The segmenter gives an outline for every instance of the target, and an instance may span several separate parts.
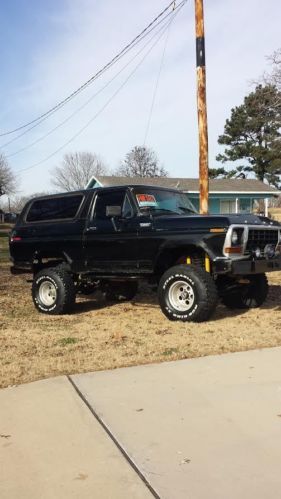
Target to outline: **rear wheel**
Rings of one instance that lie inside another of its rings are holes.
[[[164,273],[160,281],[158,291],[159,302],[163,313],[171,320],[202,322],[208,320],[216,308],[217,300],[217,290],[214,282],[210,274],[199,268],[188,265],[178,265],[171,268]]]
[[[105,296],[108,301],[128,301],[132,300],[135,296],[138,290],[138,283],[135,281],[130,281],[119,283],[121,282],[117,282],[111,281],[107,286]]]
[[[54,315],[64,314],[71,312],[75,302],[75,286],[71,275],[60,267],[56,268],[46,268],[37,273],[34,278],[32,288],[32,297],[35,306],[39,312]]]
[[[256,274],[258,275],[244,276],[251,282],[248,284],[246,284],[240,287],[239,290],[235,290],[232,292],[222,297],[222,301],[225,306],[231,309],[244,309],[257,308],[261,306],[267,298],[268,290],[268,283],[267,278],[265,274]]]

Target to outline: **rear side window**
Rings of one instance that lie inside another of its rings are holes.
[[[26,221],[29,222],[68,219],[74,218],[77,213],[82,201],[83,197],[82,195],[77,195],[73,196],[67,196],[63,197],[47,198],[39,200],[34,201],[31,205],[26,217]]]

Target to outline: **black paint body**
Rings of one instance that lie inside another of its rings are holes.
[[[77,192],[84,198],[75,218],[67,220],[53,220],[41,222],[27,222],[26,218],[33,200],[26,205],[20,216],[12,233],[10,243],[10,253],[13,264],[11,271],[15,273],[25,270],[33,272],[37,265],[47,260],[66,261],[71,271],[75,274],[105,278],[157,277],[168,268],[178,262],[180,258],[190,254],[199,255],[207,254],[211,261],[213,274],[226,273],[245,274],[262,272],[266,270],[280,270],[280,259],[274,262],[274,268],[270,268],[265,260],[257,262],[253,268],[253,261],[248,257],[240,264],[225,257],[222,252],[227,229],[232,224],[254,224],[266,220],[252,215],[207,215],[190,214],[182,215],[166,214],[155,216],[141,212],[134,196],[135,186],[92,189]],[[126,218],[116,217],[97,220],[93,217],[95,200],[98,193],[103,192],[117,193],[122,191],[127,195],[133,209],[131,216]],[[223,229],[221,233],[211,233],[212,228]],[[74,193],[67,193],[62,196],[70,196]]]

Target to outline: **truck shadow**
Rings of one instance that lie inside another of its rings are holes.
[[[269,291],[267,299],[263,305],[262,304],[261,309],[271,309],[277,311],[281,311],[281,285],[275,285],[275,284],[269,286]]]
[[[93,311],[101,310],[112,306],[117,303],[115,303],[107,301],[101,294],[97,292],[90,295],[79,295],[79,296],[75,304],[74,314],[81,314]]]
[[[123,301],[117,302],[107,301],[102,293],[97,292],[87,296],[80,295],[76,304],[74,314],[81,314],[96,310],[100,310],[126,303],[130,304],[144,310],[144,313],[148,313],[148,309],[159,309],[160,310],[158,302],[157,293],[154,289],[143,286],[140,291],[132,301],[128,302]],[[281,311],[281,305],[280,301],[281,295],[281,285],[271,285],[269,288],[269,292],[267,300],[260,308],[260,310],[272,310]],[[217,321],[243,315],[249,311],[246,309],[230,309],[226,307],[221,303],[219,303],[215,312],[211,319],[213,321]]]

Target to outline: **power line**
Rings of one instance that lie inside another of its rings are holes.
[[[148,120],[146,128],[144,137],[143,146],[145,146],[151,122],[153,110],[159,85],[160,78],[164,62],[165,55],[167,47],[170,31],[171,23],[170,23],[167,30],[167,35],[164,44],[162,55],[158,72],[155,84],[152,100],[149,113]]]
[[[137,58],[139,54],[143,52],[144,50],[151,42],[160,32],[164,31],[168,24],[172,21],[170,19],[162,25],[160,29],[153,34],[145,44],[125,65],[104,85],[95,93],[82,105],[72,113],[65,119],[45,134],[37,139],[16,151],[10,154],[6,155],[7,160],[8,159],[17,155],[27,150],[42,141],[64,125],[65,124],[81,111],[115,80],[131,63],[133,61]]]
[[[58,153],[68,145],[80,135],[108,106],[111,102],[116,96],[123,88],[129,80],[135,73],[156,45],[160,40],[169,27],[170,23],[176,18],[177,11],[172,17],[168,25],[145,54],[135,67],[124,81],[113,94],[106,102],[103,106],[86,124],[66,142],[57,149],[52,153],[46,157],[30,166],[21,170],[17,174],[22,173],[34,168],[44,163],[50,159]],[[182,7],[185,2],[182,2],[181,8]]]
[[[172,0],[167,6],[129,43],[114,57],[101,69],[91,77],[79,87],[69,95],[47,111],[43,113],[29,122],[19,126],[14,129],[1,133],[0,136],[4,136],[9,135],[28,127],[53,113],[62,107],[76,96],[87,87],[98,77],[130,49],[148,30],[154,26],[157,21],[163,17],[166,12],[173,6],[174,8],[172,12],[180,7],[179,6],[175,7],[175,2]]]
[[[144,34],[125,51],[117,58],[113,60],[101,70],[96,73],[95,78],[92,79],[91,84],[100,77],[123,57],[143,40],[169,17],[174,13],[174,11],[182,7],[182,5],[188,0],[183,0],[180,4],[167,14],[156,24],[151,28]],[[3,149],[19,139],[23,136],[28,133],[35,128],[45,121],[57,111],[61,108],[50,111],[50,112],[41,118],[38,118],[38,121],[35,120],[35,124],[26,129],[15,137],[0,146]]]

